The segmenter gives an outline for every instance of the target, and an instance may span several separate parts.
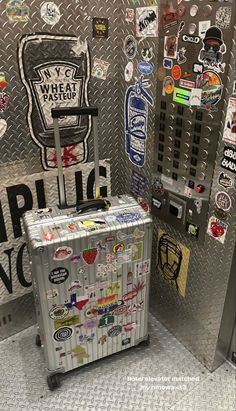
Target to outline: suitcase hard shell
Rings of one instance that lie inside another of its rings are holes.
[[[39,333],[36,343],[43,346],[46,363],[50,376],[48,382],[51,389],[59,385],[56,374],[60,374],[136,345],[143,341],[148,341],[148,303],[152,232],[152,220],[150,215],[143,210],[131,196],[114,197],[109,199],[111,206],[109,210],[78,215],[76,209],[62,210],[57,207],[26,212],[23,218],[23,223],[32,269],[32,276]]]
[[[148,307],[152,230],[152,219],[132,197],[128,195],[106,199],[100,198],[98,136],[97,121],[98,111],[96,107],[52,108],[57,160],[60,206],[26,212],[22,219],[30,258],[37,319],[39,332],[36,338],[36,344],[43,347],[47,369],[49,373],[47,381],[51,391],[60,385],[59,375],[73,369],[144,342],[148,345]],[[71,208],[66,205],[58,118],[70,115],[89,115],[93,116],[95,180],[95,198]]]

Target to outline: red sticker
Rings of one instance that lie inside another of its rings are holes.
[[[181,75],[182,74],[181,69],[179,65],[174,65],[172,69],[172,76],[174,80],[176,80],[180,79]]]
[[[93,248],[84,250],[83,249],[82,256],[85,262],[89,265],[90,265],[94,264],[98,254],[98,249],[96,248]]]

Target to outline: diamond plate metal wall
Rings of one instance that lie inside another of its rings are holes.
[[[232,196],[232,208],[227,220],[229,226],[224,246],[206,234],[204,245],[199,245],[188,237],[175,230],[172,226],[155,218],[154,219],[153,265],[150,296],[151,311],[203,364],[211,370],[215,369],[226,357],[227,352],[220,356],[216,356],[218,341],[227,289],[235,244],[235,223],[236,219],[235,192]],[[155,267],[157,260],[157,232],[160,227],[176,240],[188,247],[191,252],[190,263],[188,273],[186,295],[184,299],[158,275]],[[155,113],[151,112],[149,118],[147,153],[147,160],[145,165],[141,170],[131,164],[124,152],[122,160],[122,169],[125,170],[123,186],[129,191],[131,183],[131,175],[133,168],[147,177],[150,185],[153,168],[153,158]],[[220,170],[220,162],[222,158],[224,145],[222,141],[224,122],[224,117],[221,124],[221,131],[217,153],[209,210],[209,217],[214,214],[215,193],[219,191],[217,180]],[[146,47],[153,47],[157,56],[158,50],[158,38],[145,38],[138,47],[138,59],[134,61],[136,66],[139,59],[142,43]],[[233,71],[233,65],[231,62],[230,73],[225,100],[225,111],[228,97],[232,93]],[[135,34],[134,27],[130,29],[124,25],[123,32],[123,37],[129,34]],[[151,91],[155,90],[155,76],[149,76],[152,84]],[[124,94],[127,86],[123,78],[122,85]],[[145,2],[140,1],[136,7],[144,6]],[[127,62],[123,55],[122,62],[124,68]],[[123,0],[123,6],[127,8],[128,2]],[[235,44],[231,54],[235,56]],[[159,96],[155,96],[157,105],[159,101]],[[150,200],[150,190],[146,198]]]

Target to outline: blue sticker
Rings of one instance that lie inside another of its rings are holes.
[[[167,69],[172,69],[173,65],[173,60],[168,58],[164,58],[163,63],[163,67]]]
[[[148,75],[152,74],[154,69],[154,68],[153,64],[150,63],[145,61],[141,61],[138,65],[138,70],[141,74]]]
[[[118,214],[116,217],[117,221],[122,222],[120,223],[124,223],[133,222],[139,220],[141,217],[139,213],[129,212],[123,212],[125,213]]]
[[[125,146],[126,152],[131,162],[135,165],[141,167],[145,164],[147,131],[148,115],[148,105],[153,106],[153,99],[149,93],[145,89],[150,86],[149,80],[145,79],[141,76],[134,85],[129,86],[125,95],[124,113],[125,127]]]

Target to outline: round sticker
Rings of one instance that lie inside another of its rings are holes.
[[[124,243],[117,243],[119,244],[115,244],[113,247],[113,253],[124,252],[125,248]]]
[[[125,68],[125,81],[128,82],[132,79],[133,75],[134,68],[133,63],[134,62],[128,62]]]
[[[204,17],[206,17],[210,16],[212,11],[212,7],[209,5],[205,5],[203,8],[203,13]]]
[[[176,80],[180,79],[181,75],[181,69],[179,65],[174,65],[172,69],[172,76],[174,80]]]
[[[172,94],[174,90],[175,84],[173,78],[169,76],[165,77],[165,78],[163,82],[163,89],[166,94]]]
[[[159,67],[157,70],[157,78],[161,81],[163,81],[166,75],[166,71],[164,67]]]
[[[228,216],[228,214],[224,211],[218,208],[215,208],[214,214],[218,219],[222,220],[226,220]]]
[[[44,21],[46,23],[52,26],[59,22],[61,16],[60,11],[58,7],[55,3],[51,2],[44,2],[41,8],[41,17]]]
[[[54,284],[60,284],[65,282],[69,276],[69,271],[64,267],[59,267],[52,270],[49,275],[49,281]]]
[[[4,119],[0,119],[0,139],[3,137],[7,129],[7,123]]]
[[[193,35],[195,32],[197,27],[196,24],[192,23],[190,23],[189,28],[189,34]]]
[[[88,308],[85,312],[85,316],[90,319],[92,319],[96,317],[97,315],[97,308],[95,307],[92,307]]]
[[[61,247],[57,248],[54,254],[53,259],[57,261],[62,261],[72,256],[73,252],[73,249],[69,247],[63,246],[65,247]]]
[[[53,339],[57,342],[64,342],[72,337],[73,331],[74,330],[70,327],[60,327],[53,335]]]
[[[190,9],[190,16],[195,17],[197,15],[198,11],[198,6],[196,5],[192,5]]]
[[[63,305],[56,305],[49,311],[49,315],[51,319],[56,320],[61,319],[67,316],[69,311],[67,307]]]
[[[134,36],[130,35],[125,38],[124,43],[123,50],[127,58],[133,60],[137,53],[137,49],[138,45],[137,41]]]
[[[215,202],[218,208],[224,211],[229,211],[229,210],[231,207],[231,199],[229,195],[226,192],[222,191],[220,192],[218,192],[215,197]]]
[[[122,331],[122,326],[118,325],[114,326],[108,331],[108,336],[111,337],[115,337],[119,335]]]
[[[119,306],[113,311],[113,314],[118,316],[121,315],[125,314],[127,311],[127,306],[124,304],[123,304]]]

